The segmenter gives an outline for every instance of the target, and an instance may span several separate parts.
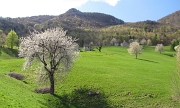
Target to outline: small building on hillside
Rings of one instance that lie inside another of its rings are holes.
[[[121,46],[124,47],[128,48],[129,47],[129,43],[128,43],[124,40],[122,44],[121,42]]]
[[[110,42],[111,45],[115,46],[119,46],[119,43],[116,38],[112,38],[112,40]]]
[[[84,51],[93,51],[93,47],[92,46],[94,45],[90,44],[84,44],[84,48],[83,46]]]
[[[119,43],[117,42],[113,44],[115,45],[113,46],[119,46]]]
[[[141,45],[146,45],[147,41],[143,38],[140,42]]]

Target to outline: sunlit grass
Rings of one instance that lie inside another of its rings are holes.
[[[105,107],[109,106],[119,107],[180,107],[178,102],[173,101],[171,97],[172,93],[172,75],[174,71],[176,61],[174,56],[176,52],[169,51],[169,47],[165,47],[165,51],[161,54],[155,52],[154,47],[144,47],[142,54],[138,56],[138,59],[135,59],[135,56],[129,55],[126,48],[118,47],[103,47],[102,52],[94,51],[81,52],[79,59],[75,62],[73,67],[71,71],[66,77],[63,82],[56,84],[55,92],[58,96],[52,96],[48,94],[43,95],[34,93],[33,90],[36,88],[34,80],[32,77],[32,73],[30,74],[26,71],[27,72],[22,71],[22,67],[24,59],[10,57],[4,53],[0,58],[0,95],[4,97],[0,99],[0,107],[12,106],[19,107],[32,107],[31,105],[35,105],[33,107],[56,107],[61,106],[62,108],[74,107],[76,102],[78,107],[80,107],[89,105],[88,102],[83,102],[92,99],[91,97],[87,97],[88,93],[83,92],[91,89],[103,93],[103,97],[97,99],[97,104],[91,105],[99,105]],[[13,79],[6,75],[9,71],[13,71],[27,75],[25,80],[29,83],[27,85],[21,81]],[[85,99],[82,103],[78,103],[82,101],[77,99]],[[82,93],[82,95],[80,94],[75,95],[75,93]],[[3,59],[3,56],[7,58],[9,59]],[[100,104],[105,104],[104,106]]]

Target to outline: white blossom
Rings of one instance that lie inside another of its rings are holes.
[[[162,53],[164,46],[163,48],[163,44],[157,44],[155,48],[156,53],[157,52]]]
[[[174,48],[177,52],[176,57],[179,62],[180,60],[180,45],[175,46]]]
[[[68,71],[69,68],[70,70],[71,65],[74,61],[77,56],[78,56],[79,52],[79,51],[77,48],[77,44],[75,44],[76,39],[74,39],[70,36],[66,36],[66,31],[65,31],[61,28],[51,28],[53,29],[48,29],[44,32],[32,32],[29,36],[21,38],[21,42],[19,48],[19,56],[21,57],[25,57],[26,59],[26,61],[24,67],[31,66],[34,60],[39,61],[42,65],[46,71],[49,77],[51,84],[50,93],[53,94],[54,94],[54,84],[54,73],[58,70],[60,71],[58,72]]]
[[[140,46],[138,42],[134,42],[130,43],[130,47],[129,45],[128,51],[131,55],[135,55],[136,57],[137,60],[137,55],[141,53],[142,52],[142,48],[141,44]]]

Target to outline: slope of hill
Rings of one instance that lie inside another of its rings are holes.
[[[180,27],[180,10],[178,11],[177,11],[160,19],[157,21],[160,23],[167,24],[171,26],[178,27]]]
[[[124,24],[124,21],[121,20],[114,17],[110,15],[108,15],[101,13],[93,13],[81,12],[78,10],[73,8],[71,9],[70,9],[65,13],[53,18],[54,19],[51,19],[41,24],[41,28],[42,27],[45,29],[51,27],[58,26],[62,26],[62,27],[67,29],[80,28],[100,28],[109,26],[113,25]]]
[[[7,34],[8,34],[8,32],[12,29],[16,31],[18,35],[22,35],[26,33],[27,29],[23,24],[13,21],[13,19],[11,18],[0,18],[0,29],[3,30],[4,33]]]
[[[13,21],[19,22],[24,24],[25,23],[29,22],[38,23],[39,24],[44,22],[55,17],[56,16],[44,15],[40,15],[38,16],[25,17],[19,18],[14,18]]]
[[[95,13],[81,12],[73,8],[69,10],[64,14],[63,14],[58,17],[63,19],[67,17],[68,18],[70,18],[75,19],[71,21],[73,22],[74,20],[74,23],[78,21],[82,23],[81,27],[82,26],[84,25],[86,28],[89,24],[89,26],[102,27],[114,25],[122,24],[125,22],[121,20],[116,18],[113,16],[101,13]]]
[[[13,29],[20,35],[24,35],[28,33],[30,29],[31,32],[34,29],[41,31],[48,28],[53,27],[62,26],[62,27],[71,31],[75,29],[84,28],[82,29],[91,28],[100,28],[114,25],[123,24],[124,24],[124,21],[121,20],[114,17],[115,16],[108,15],[101,13],[93,13],[81,12],[78,10],[73,8],[71,9],[70,9],[66,12],[65,13],[58,16],[43,15],[37,16],[28,17],[18,18],[1,18],[0,21],[0,29],[2,29],[6,34],[11,30],[9,29]]]
[[[156,28],[162,24],[160,23],[155,21],[147,20],[145,21],[141,21],[133,23],[125,23],[125,26],[130,27],[137,28],[141,28],[146,29],[144,30],[148,32],[151,31],[155,28]]]
[[[43,31],[49,28],[57,27],[61,27],[60,26],[64,28],[64,30],[68,30],[67,34],[71,36],[75,37],[79,39],[78,42],[82,47],[84,43],[97,42],[97,40],[101,40],[100,37],[102,38],[103,36],[103,41],[106,42],[106,45],[109,45],[109,41],[114,37],[115,37],[119,38],[119,42],[123,42],[123,40],[127,40],[128,41],[130,35],[132,35],[140,39],[144,38],[154,40],[153,45],[156,45],[158,43],[162,43],[162,42],[168,46],[172,39],[176,39],[179,35],[180,21],[179,14],[180,16],[180,11],[178,11],[159,20],[157,21],[158,22],[149,20],[132,23],[126,23],[122,20],[110,15],[99,13],[82,12],[76,9],[72,8],[73,9],[70,9],[66,12],[65,13],[58,16],[53,16],[45,15],[28,17],[20,18],[0,18],[0,27],[4,32],[6,35],[12,28],[16,31],[19,36],[23,36],[28,35],[29,31],[33,31],[34,29],[38,31]]]
[[[55,83],[56,90],[56,95],[51,96],[50,94],[38,94],[34,92],[35,89],[43,87],[45,85],[37,85],[34,78],[36,73],[33,72],[34,69],[25,71],[22,71],[22,67],[25,60],[20,58],[6,59],[7,60],[0,59],[0,108],[90,108],[119,108],[123,107],[128,108],[168,108],[179,108],[180,106],[179,101],[175,101],[174,98],[170,96],[174,95],[171,91],[175,89],[171,87],[174,69],[174,65],[176,61],[174,57],[170,57],[169,55],[173,56],[176,52],[169,51],[167,46],[165,48],[163,54],[159,54],[154,51],[154,47],[144,47],[143,53],[139,55],[137,60],[134,56],[129,55],[126,48],[118,47],[104,47],[101,53],[94,51],[80,52],[81,57],[74,64],[72,69],[65,78],[63,82]],[[8,76],[9,71],[13,71],[25,75],[25,78],[22,80],[17,80]],[[88,95],[89,91],[96,91],[101,94],[95,95]],[[60,80],[61,77],[57,79]],[[4,55],[1,56],[4,58]]]

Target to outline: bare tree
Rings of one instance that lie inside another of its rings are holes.
[[[19,56],[22,57],[26,57],[25,68],[32,65],[33,61],[37,60],[38,61],[42,64],[43,64],[43,67],[48,75],[48,76],[50,83],[50,94],[54,94],[54,73],[57,72],[62,72],[67,71],[70,69],[71,65],[78,54],[78,49],[77,51],[75,42],[76,40],[69,36],[66,36],[66,31],[65,31],[61,28],[51,28],[53,29],[48,29],[43,32],[32,32],[29,36],[22,38],[21,37],[21,42],[19,48]]]
[[[99,52],[101,52],[102,46],[102,44],[101,43],[97,44],[97,45],[96,49],[97,48]]]
[[[142,48],[141,44],[140,46],[138,42],[133,42],[131,43],[130,44],[130,45],[128,49],[128,51],[131,55],[135,55],[136,57],[137,60],[137,55],[141,53],[142,49]]]
[[[155,51],[160,53],[161,54],[163,50],[163,44],[157,44],[155,48]]]
[[[95,41],[96,47],[97,48],[100,53],[103,45],[103,36],[101,35],[97,37]]]

